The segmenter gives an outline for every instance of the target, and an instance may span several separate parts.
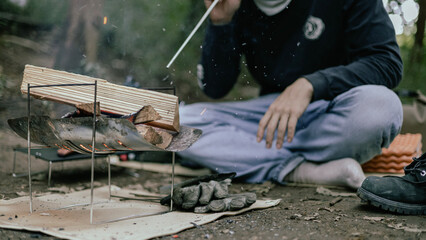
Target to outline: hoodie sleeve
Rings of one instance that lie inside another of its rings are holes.
[[[393,88],[397,86],[402,77],[402,61],[399,54],[399,48],[397,44],[394,29],[389,17],[384,8],[381,0],[355,0],[350,2],[345,8],[346,21],[344,33],[345,48],[348,56],[347,65],[341,65],[317,71],[304,77],[310,81],[314,88],[314,92],[313,101],[320,99],[324,99],[329,100],[342,93],[354,87],[370,84],[375,85],[383,85],[389,88]]]
[[[200,88],[204,91],[205,94],[212,98],[220,98],[226,95],[232,88],[236,82],[240,71],[241,50],[236,41],[235,25],[232,21],[230,24],[220,26],[216,26],[209,23],[202,48],[202,53],[201,62],[197,68],[197,76]]]

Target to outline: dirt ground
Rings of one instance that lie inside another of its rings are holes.
[[[386,212],[361,204],[360,199],[353,194],[349,196],[330,196],[316,186],[283,186],[271,184],[258,185],[252,184],[234,183],[231,187],[232,192],[245,191],[257,191],[259,198],[282,199],[281,203],[273,208],[248,212],[240,215],[222,218],[212,223],[196,227],[179,233],[175,236],[165,236],[160,239],[288,239],[426,239],[426,216],[413,216],[397,215]],[[19,84],[22,79],[23,63],[45,66],[50,64],[48,55],[41,56],[24,49],[8,47],[2,49],[0,61],[0,73],[7,78],[6,89],[1,95],[0,106],[0,199],[9,199],[19,197],[22,193],[28,191],[28,178],[15,178],[11,176],[13,155],[13,148],[26,146],[26,140],[20,138],[11,131],[7,124],[7,119],[25,116],[26,112],[26,99],[19,93]],[[79,161],[57,166],[53,169],[53,183],[55,187],[65,186],[76,189],[89,187],[90,177],[90,161]],[[136,184],[140,184],[153,191],[158,191],[158,187],[163,184],[169,184],[170,176],[162,174],[143,171],[130,171],[125,169],[113,168],[112,184],[122,187]],[[0,229],[0,239],[56,239],[53,237],[34,232]],[[54,112],[58,114],[67,109],[50,103],[35,101],[33,105],[33,111],[38,114],[50,114]],[[33,192],[48,192],[46,174],[34,175]],[[96,181],[101,185],[106,185],[107,181],[105,165],[99,163],[96,169]],[[19,155],[17,159],[17,171],[26,171],[26,155]],[[46,170],[46,163],[38,160],[33,162],[33,170]],[[345,189],[335,188],[328,188],[336,193],[352,193]],[[23,56],[35,56],[30,58]]]
[[[426,216],[412,216],[396,215],[381,211],[362,204],[356,196],[343,196],[352,192],[339,188],[328,188],[329,190],[342,196],[331,196],[324,193],[321,188],[314,186],[280,186],[269,183],[258,185],[254,184],[232,183],[231,192],[248,191],[256,191],[259,198],[283,199],[277,207],[249,212],[237,216],[225,217],[211,223],[195,227],[172,236],[165,236],[158,239],[286,239],[426,239]],[[64,186],[75,189],[89,188],[90,178],[90,161],[85,160],[80,162],[68,163],[64,167],[58,166],[54,168],[52,181],[53,185],[51,191]],[[170,182],[170,175],[143,171],[130,171],[125,169],[113,168],[112,175],[112,184],[123,187],[139,184],[152,191],[158,191],[158,187]],[[6,171],[12,163],[11,158],[2,157],[1,162],[3,167],[0,176],[0,199],[7,199],[16,198],[28,191],[28,181],[27,177],[15,178],[11,176],[10,171]],[[35,232],[0,229],[0,239],[56,239],[53,237]],[[45,173],[33,177],[33,191],[39,193],[48,191]],[[97,165],[95,174],[97,186],[106,185],[107,177],[105,165],[101,163]],[[46,163],[36,159],[33,163],[36,168],[42,169],[46,167]],[[17,160],[21,163],[26,163],[26,156],[20,156]],[[3,151],[12,151],[12,145]],[[183,177],[177,177],[176,181],[182,181]],[[25,166],[21,166],[19,170],[26,170]]]

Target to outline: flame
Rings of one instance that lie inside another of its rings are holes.
[[[104,16],[103,21],[104,26],[106,23],[107,25],[107,20],[108,20],[106,16]]]

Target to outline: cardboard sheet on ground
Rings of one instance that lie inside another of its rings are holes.
[[[172,174],[172,164],[158,163],[141,162],[135,161],[119,161],[117,162],[111,162],[111,165],[126,168],[149,171],[154,172]],[[212,173],[209,169],[205,168],[197,169],[193,169],[185,167],[179,164],[175,164],[175,175],[194,177],[207,175]]]
[[[239,211],[208,214],[198,214],[175,211],[153,216],[140,217],[111,223],[100,223],[100,222],[137,214],[147,214],[156,212],[167,211],[168,207],[159,204],[142,201],[120,201],[115,197],[109,202],[105,202],[108,198],[108,187],[101,187],[94,190],[95,201],[93,220],[94,224],[90,224],[90,206],[61,209],[56,209],[69,205],[90,202],[90,189],[66,194],[52,194],[33,198],[33,206],[35,211],[30,215],[29,210],[29,197],[22,197],[10,200],[0,200],[0,227],[10,229],[36,231],[61,238],[70,239],[147,239],[176,233],[189,228],[211,222],[224,215],[236,215],[246,211],[271,207],[279,204],[280,200],[259,200],[250,207]],[[129,196],[133,193],[146,194],[140,191],[121,189],[113,187],[112,195]]]

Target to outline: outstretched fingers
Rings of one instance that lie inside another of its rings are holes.
[[[286,130],[287,128],[289,116],[288,114],[285,114],[281,117],[280,122],[277,131],[277,135],[276,148],[279,149],[283,146],[285,135]]]
[[[257,142],[261,142],[263,138],[265,131],[266,126],[267,126],[272,115],[270,111],[267,111],[260,121],[259,124],[257,134]]]

